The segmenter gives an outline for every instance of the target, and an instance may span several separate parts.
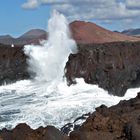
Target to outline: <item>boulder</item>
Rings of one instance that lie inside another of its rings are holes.
[[[139,140],[140,138],[140,92],[137,97],[128,101],[121,101],[118,105],[108,108],[105,106],[101,106],[98,108],[97,108],[95,112],[89,116],[89,117],[78,130],[76,130],[70,133],[70,139],[73,140]]]
[[[10,131],[11,130],[2,129],[4,130],[0,131],[0,140],[68,140],[68,137],[65,135],[60,131],[54,127],[52,126],[47,126],[46,128],[40,127],[39,128],[35,130],[31,129],[28,125],[24,124],[19,124],[19,125],[14,128],[14,129]]]

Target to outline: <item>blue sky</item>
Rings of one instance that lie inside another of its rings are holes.
[[[31,29],[36,28],[46,29],[47,27],[47,22],[49,18],[52,9],[56,9],[62,13],[66,15],[69,20],[69,21],[78,20],[82,20],[91,21],[96,23],[108,29],[113,30],[121,30],[129,28],[140,28],[140,0],[1,0],[0,9],[0,34],[2,35],[9,34],[15,37],[19,36],[25,32]]]
[[[50,6],[43,6],[37,9],[31,10],[27,10],[22,8],[21,5],[26,1],[24,0],[1,0],[0,9],[0,19],[1,17],[0,24],[0,35],[8,34],[12,35],[16,37],[22,34],[30,29],[36,28],[40,28],[45,29],[47,26],[47,21],[49,17],[50,13]],[[12,1],[10,4],[9,1]]]

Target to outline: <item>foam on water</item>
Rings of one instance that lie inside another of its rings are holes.
[[[36,76],[34,80],[27,80],[19,81],[13,84],[9,85],[5,85],[0,87],[0,129],[5,127],[10,128],[16,127],[15,126],[20,123],[25,123],[29,124],[32,128],[36,128],[40,126],[53,125],[59,128],[65,124],[72,121],[83,114],[94,111],[96,107],[100,106],[102,104],[109,106],[116,104],[121,100],[128,99],[135,97],[137,93],[140,89],[129,89],[124,97],[118,97],[109,95],[108,92],[102,89],[95,85],[86,84],[83,79],[76,79],[78,84],[68,87],[64,78],[63,80],[64,72],[64,68],[67,61],[70,53],[74,53],[77,51],[75,42],[71,38],[70,32],[68,28],[68,23],[66,19],[63,15],[58,13],[59,12],[53,11],[52,17],[49,21],[49,36],[48,41],[44,41],[41,46],[37,46],[29,45],[25,46],[25,52],[30,58],[28,62],[30,66],[29,68],[30,72],[35,74]]]
[[[128,99],[135,97],[137,92],[140,91],[140,88],[134,89],[129,89],[124,97],[118,97],[109,95],[107,92],[95,85],[86,84],[82,79],[77,79],[77,84],[70,87],[67,86],[65,82],[59,83],[57,87],[53,90],[51,87],[47,88],[48,84],[46,83],[42,83],[34,81],[21,81],[14,84],[0,87],[0,124],[0,128],[6,127],[9,128],[13,128],[18,124],[24,122],[28,124],[33,128],[36,128],[40,126],[53,125],[59,128],[65,124],[72,121],[76,118],[83,114],[94,111],[96,107],[100,106],[102,104],[109,106],[116,104],[121,100]]]

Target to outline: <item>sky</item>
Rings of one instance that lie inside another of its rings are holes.
[[[106,28],[110,30],[121,31],[125,29],[134,28],[140,28],[140,0],[1,0],[0,9],[0,35],[4,35],[9,34],[15,37],[17,37],[21,35],[25,32],[31,29],[39,28],[40,29],[47,29],[47,22],[50,16],[52,10],[55,9],[62,13],[68,18],[69,22],[71,22],[75,20],[81,20],[93,22]]]

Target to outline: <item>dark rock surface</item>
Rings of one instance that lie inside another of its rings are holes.
[[[54,127],[52,126],[48,126],[45,128],[41,127],[35,130],[32,130],[28,125],[24,124],[19,124],[16,128],[10,131],[9,131],[5,129],[4,128],[1,132],[0,130],[0,140],[67,140],[68,137],[65,135],[60,131]]]
[[[90,116],[82,126],[77,130],[70,133],[70,139],[73,140],[139,140],[140,138],[140,92],[137,97],[128,101],[121,101],[118,105],[108,108],[107,107],[103,105],[98,108],[96,108],[96,112],[95,112],[92,114]]]
[[[120,96],[123,96],[128,88],[140,86],[140,42],[120,42],[116,43],[97,44],[83,45],[78,45],[80,51],[76,54],[71,54],[68,61],[66,65],[66,75],[69,85],[75,82],[74,78],[84,78],[85,82],[92,84],[97,84],[101,87],[107,90],[112,94]]]
[[[78,45],[80,51],[76,54],[71,54],[68,61],[66,65],[66,74],[67,80],[69,85],[75,82],[74,79],[83,77],[86,82],[92,84],[97,84],[101,87],[107,90],[112,94],[120,96],[123,96],[128,88],[140,86],[140,42],[124,42],[116,43],[95,44],[85,45]],[[27,58],[23,51],[23,47],[21,46],[17,46],[13,47],[0,44],[0,85],[6,83],[14,82],[18,80],[27,79],[30,77],[28,72],[27,69],[28,67],[26,62]]]
[[[81,116],[77,118],[71,123],[69,123],[65,125],[61,128],[61,131],[65,134],[69,135],[71,131],[79,129],[83,122],[87,121],[86,120],[90,115],[90,113],[86,114],[84,114]]]
[[[78,45],[79,47],[79,52],[76,54],[71,54],[68,61],[66,65],[66,75],[69,85],[73,83],[74,83],[74,79],[77,78],[83,77],[86,82],[92,84],[97,84],[101,87],[107,90],[112,94],[120,96],[123,96],[128,88],[140,86],[140,42],[123,42],[117,43],[96,44],[86,45]],[[17,46],[13,47],[4,45],[0,45],[0,84],[8,83],[17,81],[18,80],[27,79],[30,77],[28,72],[27,69],[28,67],[26,62],[27,58],[23,51],[23,47],[21,46]]]
[[[17,46],[13,47],[0,44],[0,85],[6,83],[14,82],[18,80],[25,79],[29,78],[29,75],[27,71],[27,65],[26,61],[27,55],[26,57],[24,53],[23,52],[23,47],[20,46],[16,47]]]
[[[53,126],[49,126],[45,128],[41,127],[35,130],[33,130],[28,126],[25,124],[19,124],[16,128],[12,130],[8,130],[4,129],[0,131],[0,140],[139,140],[140,138],[140,92],[135,99],[131,99],[128,101],[122,101],[117,105],[108,108],[104,105],[99,106],[101,107],[96,108],[96,110],[94,113],[90,114],[86,121],[80,126],[78,128],[74,128],[77,130],[72,131],[69,136],[66,135],[54,127]],[[79,118],[75,119],[78,120]]]

